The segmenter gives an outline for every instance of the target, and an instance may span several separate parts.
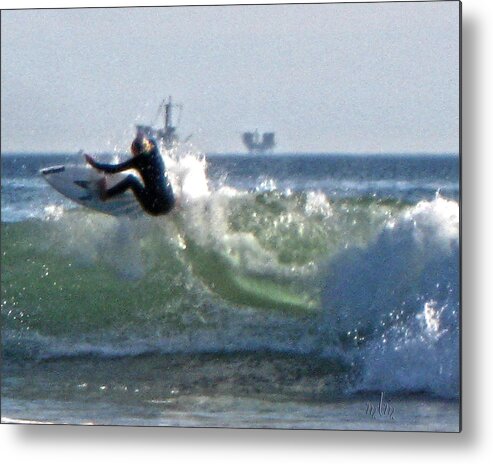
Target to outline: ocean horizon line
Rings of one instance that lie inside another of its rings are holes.
[[[199,151],[197,154],[213,157],[240,156],[251,157],[271,157],[294,156],[305,156],[318,157],[316,156],[363,157],[394,156],[399,157],[431,157],[435,156],[444,157],[451,157],[460,156],[459,152],[428,152],[424,151],[416,152],[356,152],[306,151],[287,151],[279,152],[251,153],[242,151],[236,152],[232,151],[218,152],[214,151],[208,152]],[[55,151],[51,152],[43,151],[26,151],[12,151],[0,152],[0,156],[10,157],[35,156],[81,156],[80,151],[75,153],[71,151]],[[116,152],[105,152],[94,153],[97,155],[107,156],[108,155],[114,155]],[[127,151],[118,152],[123,154]]]

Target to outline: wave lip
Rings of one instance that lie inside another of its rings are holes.
[[[455,202],[438,197],[433,202],[421,202],[388,223],[375,240],[367,248],[346,250],[330,263],[331,270],[326,281],[323,296],[325,323],[336,331],[342,344],[350,351],[356,363],[360,365],[361,373],[352,390],[368,390],[414,392],[424,391],[444,397],[458,397],[459,390],[459,205]]]

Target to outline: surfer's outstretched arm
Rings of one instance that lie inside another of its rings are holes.
[[[91,156],[86,154],[85,158],[88,164],[95,168],[106,173],[111,174],[121,172],[130,169],[135,168],[135,158],[131,158],[128,160],[121,163],[115,165],[111,164],[100,163],[94,160]]]

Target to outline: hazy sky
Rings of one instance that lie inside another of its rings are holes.
[[[277,151],[334,152],[459,152],[459,3],[453,2],[296,5],[1,11],[1,151],[107,151],[116,147],[126,148],[132,139],[134,123],[153,123],[160,100],[169,95],[185,105],[179,134],[192,134],[195,147],[206,152],[244,151],[240,133],[247,130],[276,131]]]

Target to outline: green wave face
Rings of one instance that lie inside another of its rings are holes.
[[[224,315],[217,310],[233,313],[245,310],[303,318],[318,313],[320,284],[318,277],[320,264],[349,244],[353,246],[367,242],[401,206],[397,204],[369,204],[359,202],[330,204],[323,195],[307,194],[288,195],[270,192],[261,194],[228,195],[218,194],[204,201],[189,205],[170,217],[121,220],[82,209],[65,212],[61,217],[2,225],[2,316],[4,329],[23,334],[33,331],[42,335],[61,337],[97,333],[154,335],[170,331],[220,326]]]

